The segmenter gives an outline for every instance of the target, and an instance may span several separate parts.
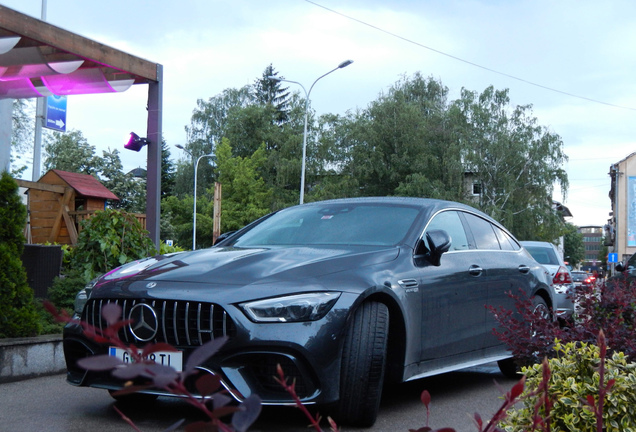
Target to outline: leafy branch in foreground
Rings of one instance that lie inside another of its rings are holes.
[[[636,364],[627,362],[624,353],[614,353],[611,358],[606,358],[607,348],[604,332],[600,330],[596,346],[585,343],[571,343],[564,345],[556,341],[555,347],[558,357],[523,369],[525,374],[503,397],[504,401],[488,423],[485,423],[476,412],[474,418],[478,432],[539,432],[560,431],[597,432],[631,431],[636,430],[636,373]],[[428,425],[430,394],[425,390],[420,397],[427,410],[427,426],[417,429],[409,429],[409,432],[455,432],[454,428],[431,429]]]
[[[101,344],[107,344],[126,350],[132,361],[127,364],[117,357],[104,354],[84,358],[78,362],[79,366],[91,371],[110,371],[115,377],[128,382],[139,378],[143,379],[144,384],[130,384],[112,395],[122,396],[150,389],[161,389],[175,395],[180,396],[204,414],[208,420],[196,422],[186,426],[186,432],[212,431],[231,432],[245,432],[258,417],[261,410],[261,401],[257,395],[251,395],[238,405],[231,404],[232,398],[224,394],[219,376],[206,374],[197,379],[195,385],[199,395],[194,395],[186,388],[185,379],[199,372],[196,368],[217,352],[228,339],[224,337],[215,339],[197,348],[188,358],[182,372],[177,372],[174,368],[156,363],[150,359],[154,353],[170,351],[177,352],[175,348],[165,343],[153,343],[141,348],[125,344],[118,336],[119,330],[130,323],[130,320],[121,320],[122,312],[120,305],[109,303],[102,308],[102,314],[108,325],[105,329],[99,329],[84,322],[80,322],[88,337]],[[52,304],[46,303],[46,307],[58,320],[67,322],[71,320],[67,314],[58,312]],[[117,410],[125,421],[138,431],[131,419]],[[166,430],[171,431],[183,424],[184,420],[180,420]],[[231,424],[226,424],[220,419],[231,414]]]

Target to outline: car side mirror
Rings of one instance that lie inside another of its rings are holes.
[[[447,232],[443,230],[432,230],[427,232],[426,233],[426,246],[422,239],[418,244],[417,253],[424,256],[433,266],[440,266],[442,254],[448,251],[451,245],[451,239]]]
[[[616,263],[615,268],[616,271],[621,272],[625,271],[626,269],[624,262],[621,261],[621,262]]]

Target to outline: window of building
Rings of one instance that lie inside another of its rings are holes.
[[[480,196],[482,193],[482,183],[478,181],[474,181],[472,187],[472,194],[475,196]]]

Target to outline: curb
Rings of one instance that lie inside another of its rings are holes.
[[[62,335],[46,335],[30,338],[18,338],[0,339],[0,383],[5,383],[23,380],[40,376],[63,373],[66,369],[66,365],[63,350]]]

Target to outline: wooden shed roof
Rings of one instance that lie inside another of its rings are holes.
[[[85,197],[99,198],[115,200],[119,200],[119,198],[94,177],[90,175],[75,173],[55,169],[48,172],[54,172],[58,176],[71,187],[76,190],[77,193]],[[48,173],[41,177],[44,178]]]

